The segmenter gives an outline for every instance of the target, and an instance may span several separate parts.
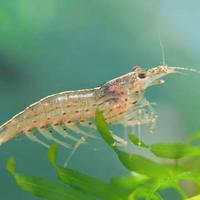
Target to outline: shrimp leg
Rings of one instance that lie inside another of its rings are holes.
[[[36,142],[47,148],[51,147],[47,144],[43,142],[35,136],[33,132],[29,131],[30,132],[25,133],[26,137],[32,141]]]
[[[68,144],[59,140],[60,139],[55,138],[49,130],[45,128],[39,128],[37,129],[41,134],[42,135],[46,138],[46,139],[51,140],[54,142],[59,144],[66,148],[71,149],[71,145]]]
[[[66,168],[69,162],[74,154],[80,146],[81,144],[85,143],[85,142],[87,138],[86,136],[82,136],[80,139],[75,145],[73,149],[67,159],[64,164],[65,169]]]
[[[75,137],[71,135],[67,132],[67,128],[62,126],[61,124],[59,125],[51,125],[51,126],[56,132],[62,136],[67,139],[69,139],[76,142],[78,141],[78,138]]]

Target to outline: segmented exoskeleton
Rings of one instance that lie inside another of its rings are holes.
[[[159,66],[145,71],[139,67],[135,67],[132,72],[129,73],[114,79],[96,88],[71,91],[67,91],[49,96],[31,105],[8,121],[0,127],[0,144],[4,143],[20,133],[25,134],[28,138],[45,146],[48,147],[49,145],[41,139],[38,138],[38,134],[34,134],[37,132],[47,139],[57,143],[67,148],[71,148],[73,151],[88,138],[95,136],[90,130],[95,130],[94,120],[95,114],[95,110],[98,108],[103,112],[106,122],[112,124],[121,124],[125,126],[132,126],[140,124],[154,124],[156,117],[155,113],[152,110],[151,105],[148,101],[144,100],[143,95],[146,88],[152,85],[163,83],[164,81],[158,79],[163,76],[175,72],[175,68],[167,66]],[[63,139],[57,139],[56,134],[62,135]],[[120,137],[114,136],[118,144],[120,141]]]

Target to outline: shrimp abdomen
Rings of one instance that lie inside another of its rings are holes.
[[[93,95],[94,91],[92,90],[84,90],[80,91],[73,91],[65,92],[49,96],[31,105],[8,121],[0,126],[0,143],[4,143],[8,141],[17,135],[21,132],[28,136],[33,128],[39,129],[46,126],[50,125],[59,124],[60,122],[64,122],[68,123],[68,126],[73,126],[73,122],[78,121],[84,118],[89,118],[94,115],[94,111],[89,109],[94,99]]]

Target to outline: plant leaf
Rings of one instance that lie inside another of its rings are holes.
[[[52,200],[58,199],[61,200],[67,200],[65,199],[74,200],[80,199],[83,200],[95,200],[95,198],[89,195],[87,195],[68,186],[64,185],[64,184],[57,181],[50,180],[38,177],[28,175],[20,173],[15,172],[15,163],[14,158],[10,158],[7,162],[7,168],[9,172],[13,175],[17,184],[21,189],[34,195],[45,199]]]
[[[57,156],[57,148],[58,150],[57,144],[53,143],[55,144],[52,144],[48,150],[48,159],[53,166],[57,166],[56,158]]]
[[[8,171],[12,174],[16,173],[15,172],[16,164],[14,158],[15,157],[10,157],[7,162],[6,166]]]
[[[129,192],[141,185],[145,184],[149,179],[148,177],[143,175],[138,174],[134,173],[136,174],[125,176],[120,176],[112,178],[112,182],[111,183],[120,190],[122,190],[126,192]]]
[[[200,147],[196,146],[193,146],[189,144],[171,143],[162,143],[160,144],[154,144],[150,146],[150,149],[153,154],[159,157],[170,158],[176,159],[181,158],[187,156],[195,156],[200,155]]]
[[[104,140],[105,140],[107,144],[113,148],[113,150],[116,150],[117,148],[115,145],[115,140],[114,140],[110,131],[108,127],[107,123],[106,123],[102,113],[99,109],[96,109],[96,113],[95,118],[97,128],[99,131],[99,132]]]
[[[48,153],[48,157],[50,161],[53,165],[57,173],[60,180],[74,188],[83,192],[89,193],[99,198],[107,200],[122,200],[126,199],[126,197],[120,193],[116,191],[116,188],[115,188],[111,185],[104,182],[94,177],[83,174],[74,170],[68,168],[64,168],[57,165],[56,160],[57,147],[54,145],[52,145],[49,150]]]
[[[149,177],[156,178],[161,178],[166,175],[168,173],[165,167],[157,163],[142,156],[134,154],[127,153],[119,150],[117,150],[117,154],[119,159],[124,165],[126,168],[132,171],[145,175]]]
[[[136,145],[142,147],[147,148],[150,146],[147,145],[136,136],[136,135],[129,133],[128,136],[131,142]]]

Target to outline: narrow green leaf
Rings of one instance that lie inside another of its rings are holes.
[[[200,155],[200,147],[196,146],[193,146],[189,144],[171,143],[164,143],[162,144],[154,144],[150,146],[150,149],[152,153],[159,157],[170,158],[176,159],[181,158],[187,156],[195,156]]]
[[[129,135],[128,133],[128,136],[131,142],[136,145],[141,147],[148,148],[148,145],[147,145],[142,141],[135,135],[130,133]]]
[[[150,179],[146,176],[138,174],[134,173],[136,174],[125,176],[121,176],[112,178],[112,182],[111,183],[120,190],[124,190],[124,191],[128,192],[132,191],[137,187],[144,184],[145,183]]]
[[[36,196],[42,197],[51,200],[56,200],[54,199],[64,200],[68,199],[73,200],[81,199],[85,200],[89,200],[90,199],[94,200],[95,198],[85,194],[81,192],[67,186],[58,182],[59,181],[54,181],[38,177],[30,176],[23,174],[18,174],[18,173],[14,176],[17,183],[21,189],[25,191],[33,194]]]
[[[71,169],[61,167],[55,162],[56,160],[57,147],[54,145],[52,146],[51,146],[49,150],[48,155],[50,162],[54,164],[53,165],[61,181],[62,181],[66,184],[69,185],[74,188],[83,192],[89,193],[99,198],[107,200],[122,200],[126,199],[125,196],[116,191],[111,185],[104,182],[94,177],[86,175]]]
[[[115,145],[115,140],[114,140],[110,131],[106,123],[102,113],[98,108],[96,111],[95,119],[97,128],[100,133],[102,137],[106,142],[108,144],[114,149],[112,150],[116,150],[118,148]]]
[[[49,149],[48,152],[48,159],[53,166],[56,165],[57,150],[57,144],[52,144]]]
[[[165,167],[157,163],[142,156],[134,154],[127,153],[119,150],[115,151],[117,152],[119,159],[124,165],[127,169],[153,178],[160,178],[166,175],[167,175],[167,171]]]
[[[15,157],[10,157],[7,162],[7,166],[6,164],[8,171],[12,174],[16,173],[15,172],[16,164],[14,158]]]
[[[85,175],[70,169],[58,168],[57,166],[56,170],[61,181],[62,180],[65,184],[69,184],[72,187],[84,192],[89,193],[99,198],[100,198],[108,200],[114,199],[112,200],[120,200],[124,199],[113,187],[93,177]]]
[[[65,199],[74,200],[80,199],[83,200],[93,200],[97,199],[93,197],[76,190],[57,181],[50,180],[38,177],[28,175],[20,173],[16,173],[14,169],[15,165],[14,159],[13,158],[8,160],[7,164],[7,168],[11,173],[15,179],[15,180],[17,184],[22,190],[30,193],[36,196],[44,198],[44,199],[53,200],[57,199],[62,200],[67,200]]]

